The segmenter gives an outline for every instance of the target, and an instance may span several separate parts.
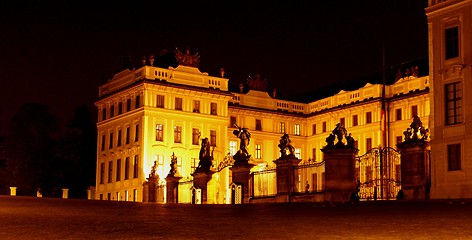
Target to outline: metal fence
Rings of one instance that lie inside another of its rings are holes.
[[[300,193],[305,192],[305,193],[312,192],[317,192],[324,191],[325,183],[324,181],[325,177],[325,161],[320,162],[308,161],[306,162],[301,162],[301,165],[294,167],[294,175],[295,191]]]
[[[273,196],[277,194],[277,183],[276,170],[274,169],[268,169],[270,170],[265,170],[252,173],[252,183],[250,187],[252,195],[252,197],[258,197]]]

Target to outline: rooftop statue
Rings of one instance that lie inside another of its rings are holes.
[[[250,75],[247,80],[250,89],[252,90],[263,91],[267,91],[267,81],[266,79],[262,80],[260,74],[256,74],[255,79],[253,79]]]
[[[174,53],[175,53],[175,57],[180,66],[181,65],[193,67],[197,67],[199,63],[200,59],[200,57],[198,53],[193,54],[190,54],[190,50],[187,48],[185,53],[183,53],[177,48],[175,48]]]

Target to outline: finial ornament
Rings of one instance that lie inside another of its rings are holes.
[[[192,55],[191,53],[190,55],[190,50],[191,49],[187,48],[185,53],[183,53],[177,48],[175,48],[174,53],[175,53],[175,57],[180,66],[181,65],[193,67],[197,67],[199,63],[200,59],[198,52]]]

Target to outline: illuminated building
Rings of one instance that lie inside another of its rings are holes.
[[[170,169],[170,157],[176,154],[178,171],[183,177],[179,189],[178,202],[191,203],[192,173],[198,165],[201,138],[208,138],[212,146],[214,159],[213,165],[219,170],[208,184],[208,203],[230,203],[231,171],[227,168],[218,168],[228,154],[232,156],[239,148],[239,139],[232,134],[236,125],[249,129],[252,137],[248,148],[256,165],[254,171],[275,167],[273,160],[278,159],[280,152],[277,146],[282,133],[290,134],[297,158],[318,162],[322,161],[321,148],[326,145],[326,138],[337,123],[343,123],[354,138],[361,154],[382,144],[382,137],[380,113],[382,102],[382,84],[367,84],[356,91],[341,91],[333,96],[308,103],[302,103],[277,99],[264,92],[265,82],[258,77],[249,80],[251,90],[246,93],[232,93],[228,91],[228,80],[224,76],[216,77],[200,72],[196,66],[198,59],[194,63],[182,61],[178,67],[165,69],[152,66],[152,62],[143,62],[143,66],[134,70],[123,70],[99,88],[99,99],[96,103],[99,112],[98,129],[96,199],[128,201],[143,201],[143,184],[156,161],[156,172],[164,189],[165,178]],[[400,79],[394,84],[386,87],[387,117],[386,129],[388,138],[386,145],[395,146],[401,139],[403,131],[408,128],[414,115],[418,115],[427,128],[430,111],[429,78],[411,74]],[[320,175],[310,183],[319,190],[323,188]],[[159,202],[165,202],[165,194],[161,191]],[[190,59],[195,56],[188,53],[179,56]],[[265,190],[273,193],[273,188]]]
[[[467,146],[472,146],[472,124],[469,118],[472,111],[472,99],[466,96],[472,88],[471,77],[472,45],[468,43],[472,42],[472,0],[430,0],[426,12],[428,19],[430,70],[432,99],[434,103],[431,107],[431,140],[432,176],[431,197],[443,199],[472,198],[472,149]]]

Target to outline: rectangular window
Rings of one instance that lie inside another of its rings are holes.
[[[121,146],[122,142],[122,138],[121,137],[122,133],[121,129],[119,130],[118,131],[117,142],[117,146]]]
[[[177,157],[177,171],[180,173],[182,173],[182,159],[181,157]]]
[[[395,120],[400,121],[398,120],[402,120],[402,109],[400,108],[398,109],[396,109],[395,114]]]
[[[139,139],[139,124],[136,124],[135,127],[135,137],[134,141],[137,142]]]
[[[108,183],[111,183],[112,181],[112,175],[113,177],[112,173],[113,167],[113,162],[111,161],[109,161],[108,168]]]
[[[230,116],[230,127],[236,127],[237,122],[237,118],[234,116]]]
[[[236,154],[237,148],[237,141],[230,141],[229,151],[231,156],[234,156]]]
[[[117,183],[119,181],[121,181],[121,159],[117,159],[116,166],[116,179]]]
[[[156,141],[163,141],[163,124],[156,124]]]
[[[312,134],[315,135],[316,135],[317,131],[316,130],[316,124],[313,124],[312,127]]]
[[[256,130],[258,131],[262,131],[262,123],[261,119],[256,119]]]
[[[315,162],[316,160],[316,148],[313,148],[312,151],[312,158]]]
[[[192,131],[192,144],[195,145],[199,145],[199,143],[200,133],[198,128],[193,128]]]
[[[450,144],[452,145],[447,145],[448,169],[448,171],[454,171],[461,170],[461,145],[459,144]]]
[[[104,151],[105,149],[105,135],[102,135],[101,142],[101,150]]]
[[[343,117],[344,118],[340,118],[340,124],[344,126],[345,126],[345,118]]]
[[[126,157],[125,162],[125,169],[124,176],[124,180],[128,180],[129,178],[130,165],[130,161],[129,157]]]
[[[106,108],[103,108],[102,111],[102,120],[106,120]]]
[[[138,178],[138,155],[135,155],[134,157],[133,172],[133,178]]]
[[[462,89],[461,82],[456,82],[454,83],[446,84],[445,86],[446,110],[446,125],[452,125],[462,123]]]
[[[118,114],[122,114],[123,112],[123,106],[122,102],[119,102],[118,105]]]
[[[454,58],[459,56],[459,38],[458,33],[459,35],[459,30],[458,26],[453,26],[455,27],[447,28],[445,31],[445,53],[446,59],[449,59]]]
[[[419,106],[415,105],[411,107],[411,116],[412,118],[416,116],[418,116],[418,107]]]
[[[137,109],[141,106],[141,102],[140,95],[137,95],[135,99],[135,109]]]
[[[294,135],[300,135],[300,125],[299,124],[295,124],[294,127]]]
[[[327,124],[328,123],[324,122],[322,124],[322,131],[323,133],[327,132]]]
[[[127,106],[126,110],[128,113],[131,109],[131,99],[127,99]]]
[[[182,131],[182,130],[181,126],[175,126],[174,129],[174,143],[181,143],[182,141],[181,137]]]
[[[113,148],[113,132],[110,132],[109,137],[109,147],[110,149]]]
[[[366,138],[366,152],[370,150],[371,148],[372,150],[372,138]]]
[[[158,166],[157,171],[159,176],[165,176],[164,169],[164,156],[160,155],[157,155],[157,159],[156,159]]]
[[[372,112],[366,112],[366,124],[372,123]]]
[[[156,103],[156,107],[160,108],[164,108],[164,95],[157,95]]]
[[[217,134],[216,130],[210,130],[210,146],[212,146],[216,147],[217,135]]]
[[[197,158],[191,158],[191,173],[194,173],[198,165],[199,161],[199,159]]]
[[[137,202],[138,196],[138,190],[137,189],[133,189],[133,202]]]
[[[182,110],[182,98],[180,98],[176,97],[175,100],[175,110]]]
[[[217,115],[217,103],[211,103],[211,115]]]
[[[281,133],[285,133],[285,123],[284,122],[280,122],[279,128],[279,132]]]
[[[126,139],[125,140],[126,144],[129,144],[130,140],[130,129],[128,126],[126,129]]]
[[[261,148],[261,144],[256,144],[255,147],[255,157],[256,159],[260,159],[262,158],[261,155],[262,151]]]
[[[198,113],[200,113],[200,101],[198,100],[193,100],[193,112]]]
[[[296,158],[301,159],[301,148],[295,148],[295,149],[294,153]]]
[[[110,108],[110,118],[114,117],[115,106],[113,105],[111,105]]]
[[[101,163],[100,166],[100,184],[103,184],[104,183],[105,171],[105,163]]]
[[[353,122],[352,126],[358,126],[358,115],[353,115],[352,118],[352,122]]]

